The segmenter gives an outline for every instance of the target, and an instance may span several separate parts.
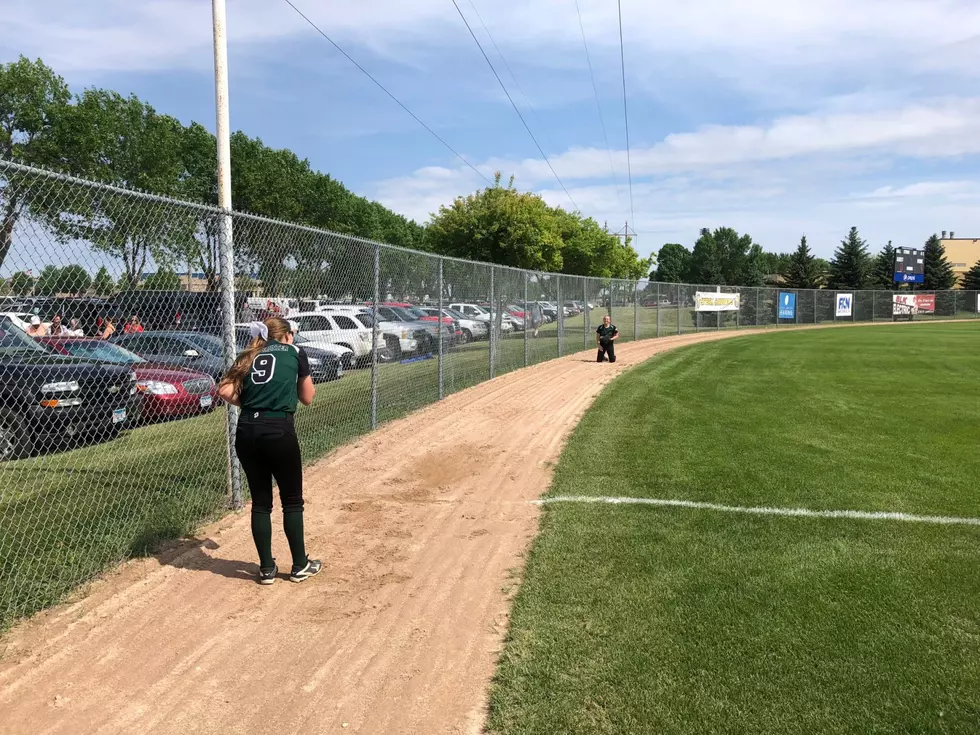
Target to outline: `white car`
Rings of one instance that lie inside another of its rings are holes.
[[[450,310],[459,312],[465,317],[474,320],[490,324],[492,320],[492,316],[490,312],[475,304],[469,303],[451,303],[448,307]],[[508,314],[503,314],[501,321],[501,331],[505,333],[514,331],[516,319]]]
[[[373,330],[354,318],[354,314],[347,314],[319,312],[301,312],[290,315],[289,319],[297,324],[300,334],[308,340],[315,347],[320,347],[325,344],[337,345],[352,350],[357,361],[364,362],[371,358]]]
[[[402,354],[420,353],[429,349],[433,339],[425,324],[404,319],[385,307],[379,307],[377,326],[380,342],[388,346],[394,358],[400,358]],[[329,313],[338,313],[351,315],[370,329],[372,320],[372,307],[345,305],[321,305],[319,311]]]
[[[295,344],[302,346],[305,344],[333,355],[338,358],[343,369],[348,370],[353,369],[356,361],[356,357],[353,351],[349,348],[330,343],[320,342],[315,344],[301,333],[295,336]],[[249,327],[249,324],[236,324],[236,330],[239,334],[240,340],[243,341]]]
[[[489,333],[489,323],[469,318],[460,312],[448,308],[444,308],[441,316],[455,320],[462,332],[462,342],[466,343],[482,339],[486,339]],[[434,317],[439,315],[439,309],[436,307],[429,307],[419,307],[422,312]]]

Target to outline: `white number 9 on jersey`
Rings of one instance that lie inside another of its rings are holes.
[[[273,378],[275,372],[276,360],[275,356],[270,354],[259,354],[253,361],[251,371],[252,384],[259,385],[267,383]]]

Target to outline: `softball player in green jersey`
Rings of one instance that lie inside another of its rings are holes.
[[[292,557],[291,581],[301,582],[321,571],[321,561],[310,559],[305,551],[302,489],[303,483],[301,455],[293,420],[298,401],[310,406],[315,394],[308,358],[301,348],[294,345],[290,324],[284,319],[275,317],[250,324],[251,343],[239,356],[220,383],[219,396],[227,402],[241,408],[235,444],[236,453],[245,472],[252,497],[251,528],[260,562],[258,582],[264,585],[273,584],[279,570],[272,555],[272,537],[273,477],[278,484],[283,516],[283,524]]]

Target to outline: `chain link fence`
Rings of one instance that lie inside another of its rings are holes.
[[[977,318],[977,292],[903,293],[899,304],[893,292],[794,291],[609,280],[524,271],[403,250],[341,234],[115,188],[0,161],[0,575],[0,628],[57,601],[80,584],[127,557],[146,553],[163,540],[178,538],[241,503],[247,493],[227,441],[235,415],[218,404],[216,384],[234,354],[249,342],[247,322],[273,315],[287,316],[298,326],[297,342],[308,352],[318,390],[314,405],[297,413],[297,427],[306,462],[311,462],[350,439],[448,395],[525,366],[594,347],[594,331],[608,313],[626,342],[700,331],[765,326],[902,319]],[[222,268],[222,241],[230,220],[234,245]]]

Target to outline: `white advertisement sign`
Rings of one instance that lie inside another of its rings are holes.
[[[740,293],[696,292],[695,297],[695,311],[701,312],[739,311],[740,306]]]
[[[901,315],[905,316],[917,313],[916,297],[911,294],[893,294],[893,315]]]
[[[851,317],[853,309],[853,293],[838,293],[836,296],[836,311],[835,313],[837,318],[846,317]]]

